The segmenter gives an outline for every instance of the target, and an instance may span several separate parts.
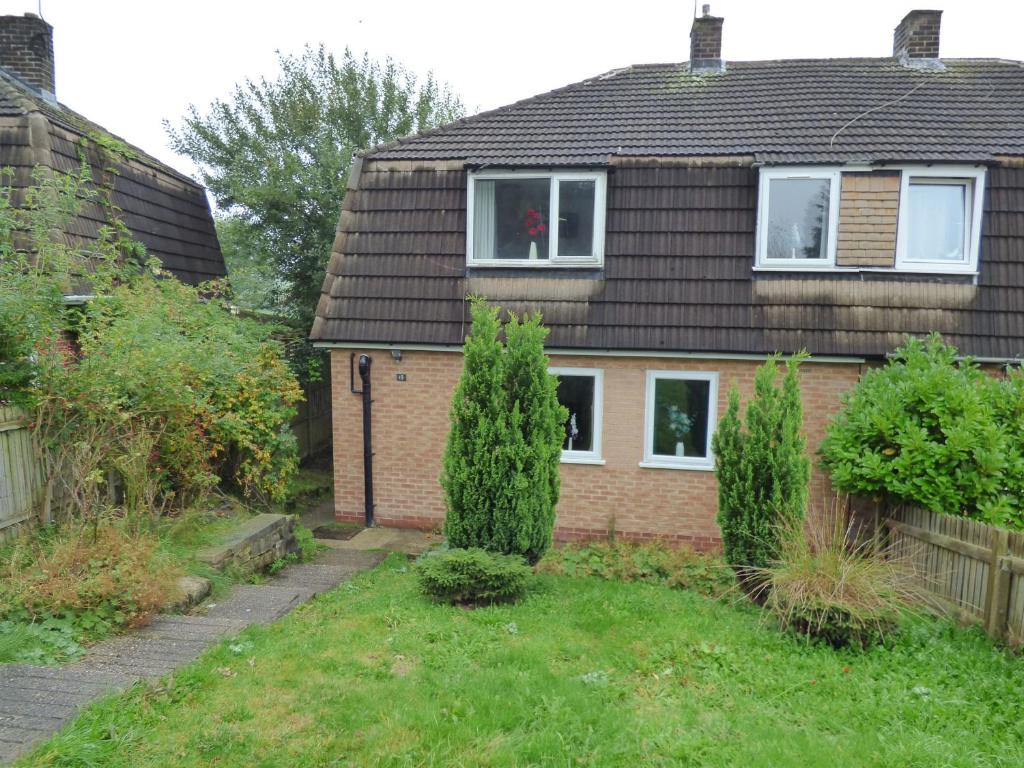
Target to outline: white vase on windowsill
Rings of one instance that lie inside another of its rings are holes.
[[[538,255],[537,246],[535,241],[531,241],[529,251],[529,260],[538,260]]]
[[[680,441],[681,442],[676,442],[675,447],[675,454],[677,457],[681,457],[685,456],[685,448],[684,443]]]

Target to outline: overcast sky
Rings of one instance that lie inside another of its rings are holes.
[[[695,7],[692,2],[519,2],[377,1],[247,0],[42,0],[42,14],[54,27],[57,99],[132,143],[187,173],[195,173],[190,163],[169,150],[161,119],[179,120],[191,102],[203,107],[243,79],[276,72],[276,50],[291,52],[322,42],[338,53],[346,47],[380,58],[390,56],[420,74],[431,70],[463,98],[469,112],[492,108],[618,67],[639,63],[683,61],[688,58],[688,34]],[[891,55],[892,30],[910,8],[943,8],[941,52],[944,57],[994,57],[1024,60],[1024,3],[1007,0],[956,0],[913,2],[877,0],[716,0],[711,13],[725,17],[723,54],[732,60]],[[38,12],[39,0],[0,0],[0,13]]]

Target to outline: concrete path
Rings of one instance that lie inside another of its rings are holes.
[[[253,624],[270,623],[321,592],[330,590],[356,573],[373,567],[386,557],[385,546],[372,549],[330,549],[319,554],[313,563],[292,565],[261,585],[236,585],[226,597],[191,615],[162,615],[138,631],[96,644],[80,661],[60,667],[37,667],[25,665],[0,665],[0,764],[5,764],[53,734],[77,714],[79,709],[102,695],[126,689],[138,681],[160,677],[194,661],[208,646]]]

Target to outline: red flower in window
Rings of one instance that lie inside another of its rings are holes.
[[[532,237],[536,237],[537,235],[546,231],[546,225],[542,223],[542,216],[540,212],[532,208],[528,208],[526,212],[524,223],[524,227],[527,233]]]

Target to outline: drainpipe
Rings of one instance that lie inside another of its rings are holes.
[[[365,354],[359,356],[358,367],[361,384],[361,388],[356,390],[354,384],[353,366],[355,359],[355,352],[350,355],[350,389],[352,393],[361,395],[362,399],[363,464],[364,486],[364,511],[366,527],[374,527],[373,466],[372,431],[372,421],[371,372],[372,358]]]

